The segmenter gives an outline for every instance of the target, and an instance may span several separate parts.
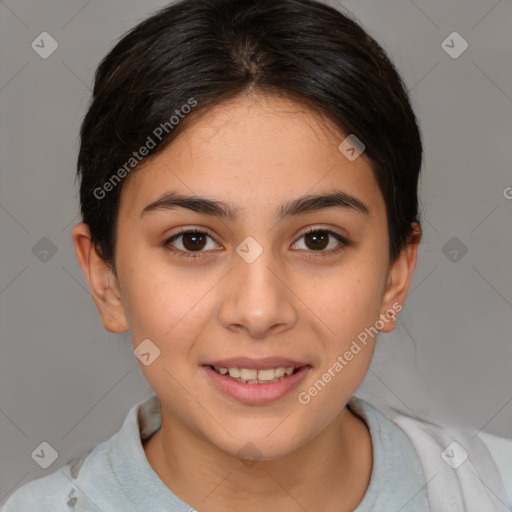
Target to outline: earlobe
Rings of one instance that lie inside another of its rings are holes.
[[[416,266],[418,247],[421,240],[422,232],[420,225],[413,222],[413,233],[409,242],[402,250],[399,256],[391,265],[388,274],[387,286],[383,297],[381,315],[390,318],[390,311],[395,311],[397,316],[406,298],[414,270]],[[385,325],[381,332],[390,332],[394,329],[396,322],[393,316]]]
[[[80,223],[73,228],[72,235],[73,242],[78,261],[84,275],[89,285],[90,291],[97,308],[102,318],[103,323],[106,329],[111,332],[117,333],[126,332],[129,328],[121,296],[121,291],[119,287],[118,280],[112,270],[111,266],[100,257],[91,239],[89,227],[85,223]]]

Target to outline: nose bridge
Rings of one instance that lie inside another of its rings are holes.
[[[244,328],[254,337],[263,337],[270,330],[274,331],[278,329],[285,330],[293,325],[297,317],[292,294],[285,284],[286,280],[284,275],[280,280],[277,276],[284,268],[278,260],[274,259],[271,249],[264,249],[254,240],[249,237],[237,247],[237,254],[234,267],[227,278],[231,281],[226,287],[220,311],[220,319],[226,329],[240,329]]]

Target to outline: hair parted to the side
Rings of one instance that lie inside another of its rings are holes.
[[[340,11],[314,0],[181,0],[161,10],[128,32],[101,62],[96,72],[92,101],[82,124],[77,174],[80,179],[80,198],[82,219],[90,228],[92,240],[103,259],[113,265],[118,206],[123,183],[106,187],[111,177],[128,175],[127,161],[135,169],[134,154],[140,147],[146,147],[144,160],[167,146],[187,125],[189,121],[223,101],[244,93],[248,90],[290,98],[327,117],[346,134],[354,134],[363,142],[386,204],[390,242],[390,260],[394,261],[413,233],[413,222],[419,223],[417,186],[422,160],[422,144],[418,124],[401,77],[381,46],[357,23]],[[181,108],[193,101],[196,106],[189,115]],[[181,112],[179,123],[169,123],[170,117]]]

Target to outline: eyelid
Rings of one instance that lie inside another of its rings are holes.
[[[313,257],[316,256],[326,256],[337,253],[350,245],[350,241],[344,236],[330,228],[318,226],[314,226],[309,228],[298,236],[295,242],[291,245],[295,245],[301,238],[311,233],[322,232],[335,239],[339,242],[339,246],[333,249],[327,250],[320,250],[316,251],[312,250],[305,250],[304,252]]]
[[[214,240],[217,243],[214,236],[213,236],[207,228],[201,227],[183,227],[185,228],[180,228],[180,230],[175,233],[167,238],[166,241],[167,242],[174,239],[179,237],[179,235],[191,233],[195,233],[204,234],[208,236]]]
[[[292,245],[293,246],[302,238],[310,233],[323,232],[336,239],[341,247],[334,248],[336,249],[313,251],[315,250],[300,250],[307,253],[311,256],[309,257],[320,256],[326,256],[337,253],[351,244],[347,238],[335,231],[326,227],[317,226],[313,226],[302,232],[295,240]],[[163,245],[167,247],[182,235],[192,233],[197,233],[205,235],[213,240],[218,245],[220,245],[209,231],[207,228],[190,227],[186,227],[180,229],[180,230],[166,239]],[[174,254],[179,256],[190,257],[194,258],[203,257],[211,251],[184,251],[174,247],[170,249]]]
[[[163,243],[164,247],[168,248],[170,244],[181,236],[185,234],[196,233],[205,235],[214,241],[218,245],[220,245],[215,238],[209,231],[207,228],[200,227],[184,227],[169,237],[167,237]],[[170,251],[179,256],[190,257],[195,258],[199,257],[203,257],[208,254],[209,251],[185,251],[171,246]]]

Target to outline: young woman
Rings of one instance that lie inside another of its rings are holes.
[[[507,511],[512,505],[512,441],[483,433],[433,424],[400,414],[385,416],[370,404],[353,396],[369,368],[378,333],[392,331],[404,302],[415,265],[421,235],[417,191],[422,155],[421,137],[402,80],[382,48],[355,22],[335,9],[311,0],[180,0],[138,25],[115,46],[98,68],[92,102],[83,123],[78,166],[83,221],[72,230],[78,260],[107,330],[117,333],[129,330],[141,368],[155,394],[132,408],[119,432],[79,460],[18,489],[6,502],[3,512],[26,511],[281,511],[340,512]]]

